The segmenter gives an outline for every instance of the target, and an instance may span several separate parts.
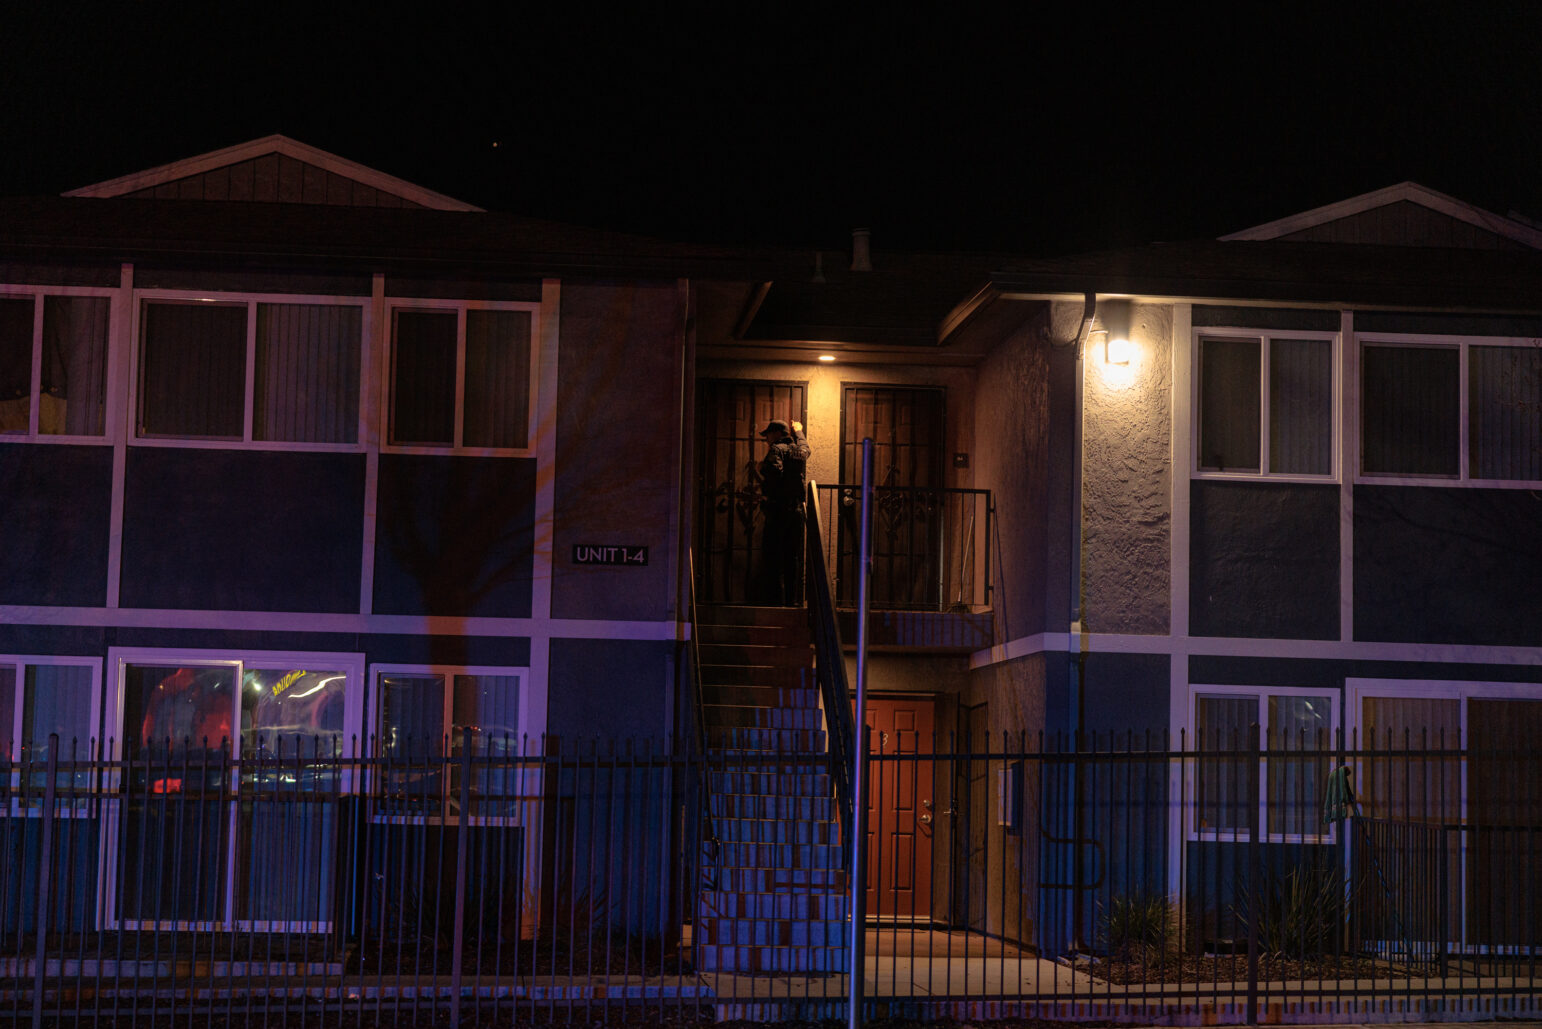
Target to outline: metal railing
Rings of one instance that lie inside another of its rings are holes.
[[[873,609],[943,611],[967,611],[990,604],[992,593],[991,579],[993,502],[990,490],[879,486],[874,489],[872,591],[871,602]],[[855,603],[857,575],[856,557],[860,508],[860,484],[820,485],[815,493],[824,549],[829,558],[838,606],[851,608]]]
[[[845,867],[850,867],[854,819],[852,787],[855,747],[855,734],[842,640],[832,592],[830,572],[826,561],[821,511],[817,502],[818,487],[811,481],[808,486],[809,507],[806,543],[805,579],[809,622],[815,645],[817,679],[826,720],[829,774],[833,785],[841,828]]]
[[[222,746],[164,746],[125,758],[82,744],[9,763],[0,782],[0,1020],[84,1023],[214,1019],[284,1023],[682,1019],[837,1014],[844,1003],[839,874],[809,863],[809,848],[828,847],[824,801],[779,795],[775,776],[804,774],[800,755],[775,751],[714,762],[725,782],[749,782],[724,881],[705,883],[695,781],[702,765],[691,741],[492,740],[461,734],[459,739],[397,743],[392,756],[361,756],[332,741],[231,755]],[[1536,1017],[1542,1000],[1542,779],[1535,750],[1316,739],[1116,734],[1074,738],[1013,733],[973,739],[946,734],[875,737],[871,746],[866,951],[867,1007],[976,1017],[1067,1012],[1135,1018],[1188,1010],[1224,1023],[1270,1013]],[[714,961],[705,961],[698,895],[715,891]],[[1332,783],[1346,779],[1358,786],[1358,803],[1334,804]],[[727,972],[750,949],[756,974]],[[1079,817],[1085,842],[1063,842]]]

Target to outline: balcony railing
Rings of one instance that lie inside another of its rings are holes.
[[[906,487],[877,487],[874,494],[873,529],[872,608],[881,610],[968,611],[990,605],[991,583],[993,499],[990,490]],[[832,568],[837,606],[855,607],[857,586],[857,557],[860,486],[855,484],[819,485],[819,520],[824,536],[821,542]]]

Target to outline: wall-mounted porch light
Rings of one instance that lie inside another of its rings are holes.
[[[1130,363],[1134,350],[1134,346],[1128,339],[1121,337],[1116,338],[1111,335],[1106,338],[1105,347],[1105,363],[1112,365],[1126,366]]]
[[[823,362],[834,362],[836,359],[834,355],[828,354],[822,354],[818,356],[818,361]]]

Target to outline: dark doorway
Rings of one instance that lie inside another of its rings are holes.
[[[698,598],[706,603],[750,603],[756,596],[755,579],[762,524],[759,483],[755,471],[764,449],[758,433],[772,419],[807,421],[805,383],[708,379],[699,382],[697,402],[697,441],[698,466],[695,547]]]
[[[861,480],[861,444],[864,437],[874,440],[875,507],[873,516],[872,604],[878,608],[938,610],[943,596],[944,515],[946,510],[943,475],[945,390],[937,388],[889,387],[848,385],[842,391],[841,483],[855,485]],[[839,601],[850,604],[855,602],[858,504],[839,503]]]

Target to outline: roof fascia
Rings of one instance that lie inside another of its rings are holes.
[[[1406,181],[1398,184],[1220,237],[1220,241],[1249,241],[1272,240],[1306,229],[1402,201],[1408,201],[1536,249],[1542,249],[1542,230],[1482,209],[1414,182]]]
[[[62,196],[106,198],[116,197],[229,165],[275,153],[308,163],[433,209],[479,213],[483,209],[466,203],[278,134],[268,136],[65,192]]]

